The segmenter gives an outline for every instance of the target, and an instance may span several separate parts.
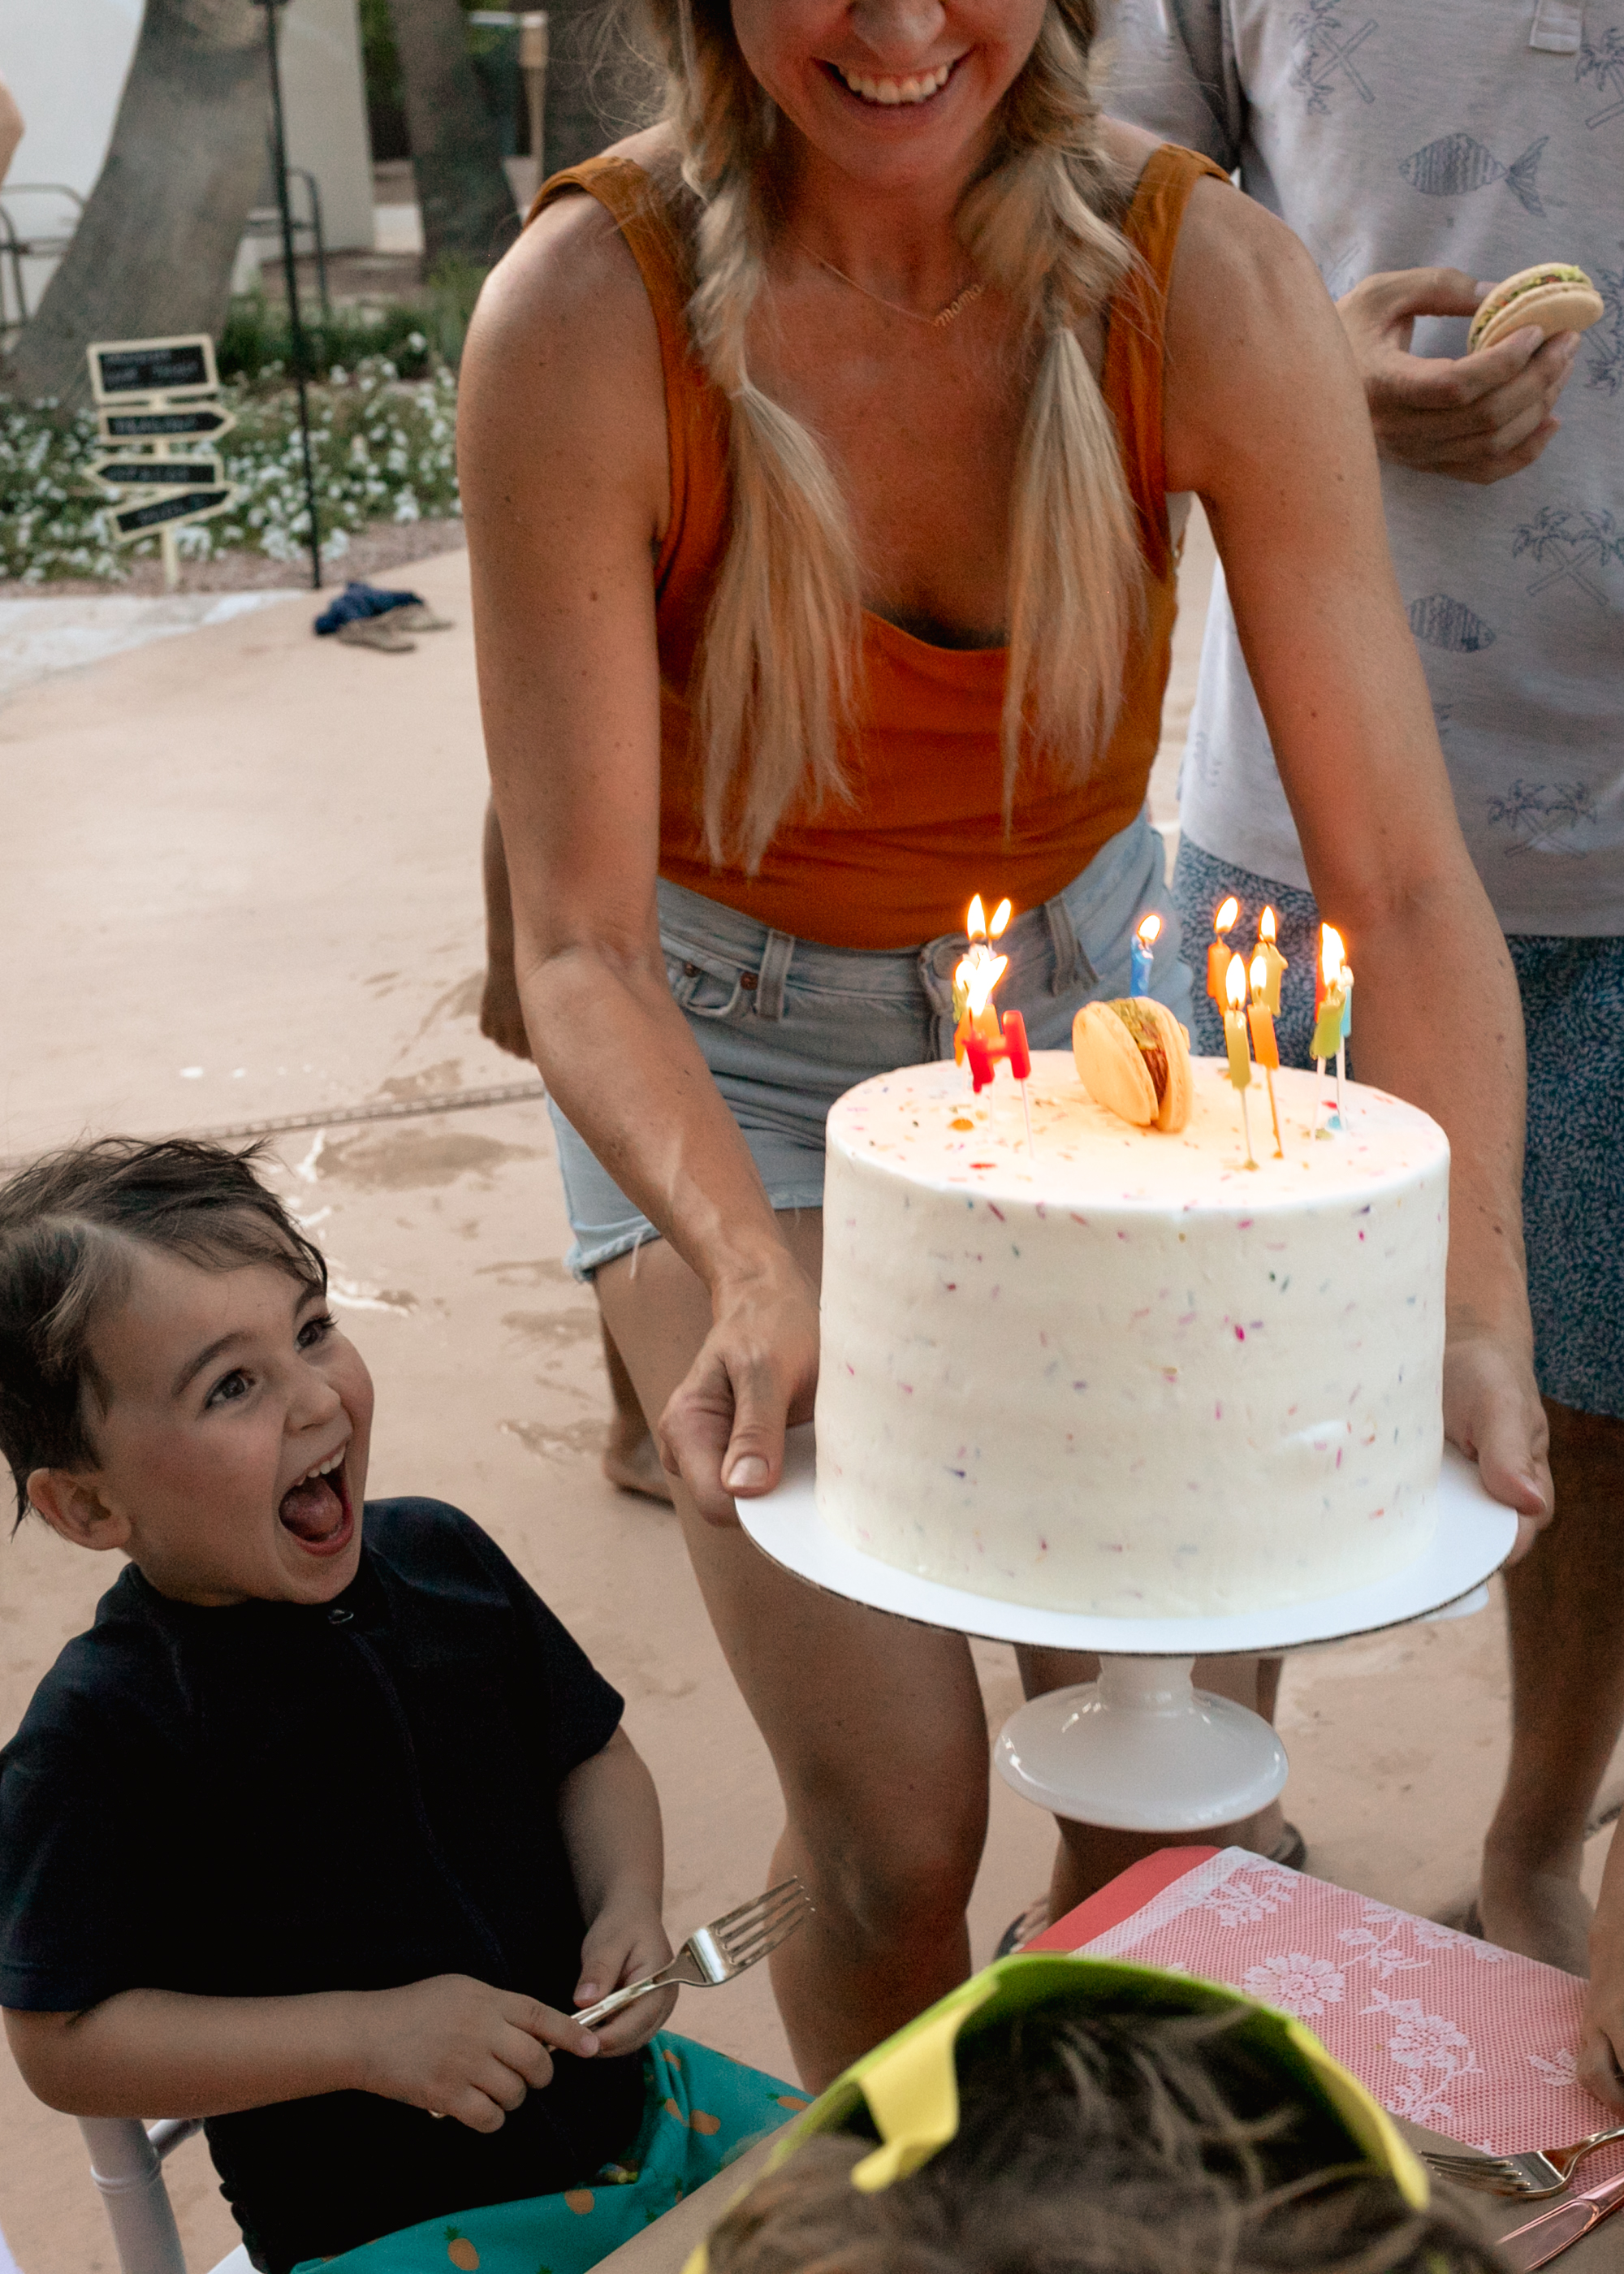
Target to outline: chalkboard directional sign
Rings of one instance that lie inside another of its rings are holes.
[[[112,512],[112,518],[121,538],[132,538],[157,529],[160,533],[208,518],[230,508],[237,493],[230,486],[222,486],[172,492],[139,505]]]
[[[143,491],[218,486],[224,480],[220,459],[210,455],[169,458],[109,457],[98,461],[93,469],[94,478],[103,486],[115,491],[132,489]]]
[[[237,425],[236,414],[215,404],[200,403],[187,407],[160,410],[101,410],[97,417],[101,438],[109,442],[153,440],[192,437],[222,438]]]
[[[210,448],[185,447],[188,437],[218,440],[236,425],[236,414],[205,398],[219,392],[213,342],[207,334],[156,339],[92,343],[86,350],[102,440],[123,447],[99,457],[92,469],[94,478],[118,502],[109,514],[116,541],[129,542],[154,532],[160,539],[166,586],[173,591],[180,581],[177,531],[231,508],[241,492],[224,479],[222,462]]]
[[[207,334],[159,339],[93,343],[88,350],[94,394],[98,403],[147,396],[214,391],[219,388],[212,339]]]

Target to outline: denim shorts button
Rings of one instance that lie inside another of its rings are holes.
[[[683,967],[684,975],[689,978],[696,977],[699,974],[699,967],[692,961],[687,961]]]
[[[741,987],[747,991],[752,991],[757,988],[759,982],[758,974],[752,972],[746,972],[741,976],[740,982]]]

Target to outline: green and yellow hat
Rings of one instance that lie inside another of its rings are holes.
[[[1331,2121],[1348,2141],[1350,2157],[1389,2178],[1410,2208],[1424,2210],[1431,2200],[1426,2172],[1384,2109],[1300,2022],[1215,1983],[1114,1960],[1034,1954],[1004,1958],[974,1977],[849,2067],[785,2131],[762,2174],[779,2169],[811,2135],[846,2132],[864,2110],[880,2142],[851,2172],[854,2187],[877,2192],[922,2166],[955,2136],[960,2120],[956,2047],[994,2025],[1039,2011],[1078,2016],[1236,2014],[1232,2041],[1245,2047]],[[684,2274],[708,2274],[704,2244],[688,2261]]]

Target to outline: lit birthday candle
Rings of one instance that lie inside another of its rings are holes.
[[[963,1064],[966,1041],[973,1032],[988,1046],[1000,1041],[999,1020],[989,998],[1007,967],[1007,958],[996,953],[990,943],[1001,937],[1012,913],[1008,898],[1001,900],[989,926],[979,893],[973,898],[966,917],[967,953],[955,969],[951,1003],[955,1015],[954,1053],[956,1063]]]
[[[1264,959],[1267,978],[1261,995],[1271,1018],[1279,1018],[1281,1010],[1281,981],[1289,963],[1276,946],[1276,919],[1272,907],[1265,906],[1259,922],[1258,950],[1253,958],[1252,969],[1255,975],[1258,953]],[[1254,998],[1259,991],[1254,976],[1252,983]]]
[[[1149,996],[1154,957],[1154,947],[1162,928],[1162,918],[1153,911],[1142,918],[1137,929],[1131,952],[1131,997],[1141,998]]]
[[[986,922],[980,894],[974,897],[966,917],[967,953],[956,968],[951,995],[955,1014],[954,1052],[956,1064],[968,1060],[975,1093],[992,1081],[997,1060],[1005,1060],[1019,1086],[1029,1152],[1034,1151],[1026,1082],[1031,1073],[1031,1059],[1022,1013],[1012,1009],[1001,1020],[990,999],[1009,963],[1007,958],[994,952],[991,943],[1001,937],[1011,916],[1011,905],[1007,897],[999,903],[989,925]]]
[[[1252,1002],[1247,1014],[1255,1060],[1265,1071],[1275,1143],[1275,1158],[1283,1158],[1283,1149],[1272,1074],[1281,1063],[1268,995],[1270,971],[1261,942],[1250,967]]]
[[[1214,938],[1208,950],[1207,986],[1209,997],[1222,1007],[1225,1001],[1226,972],[1230,952],[1224,936],[1239,918],[1239,902],[1231,895],[1222,902],[1215,912],[1214,921]]]
[[[1328,923],[1322,926],[1320,963],[1316,992],[1316,1017],[1310,1050],[1316,1065],[1316,1093],[1314,1109],[1314,1135],[1324,1138],[1331,1133],[1318,1126],[1320,1105],[1319,1085],[1323,1082],[1326,1061],[1340,1053],[1343,1047],[1343,1018],[1352,978],[1345,965],[1342,942],[1339,932]],[[1341,1094],[1339,1082],[1338,1123],[1340,1126]]]
[[[1251,1144],[1246,1092],[1252,1080],[1246,1019],[1244,1008],[1246,993],[1246,968],[1240,955],[1231,954],[1225,977],[1226,1008],[1223,1018],[1229,1080],[1239,1094],[1246,1156],[1245,1166],[1254,1170],[1258,1167]]]

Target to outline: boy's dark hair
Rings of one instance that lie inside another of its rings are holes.
[[[264,1147],[236,1151],[199,1141],[109,1138],[60,1150],[34,1162],[0,1189],[0,1446],[15,1481],[19,1525],[27,1512],[26,1478],[34,1468],[78,1468],[94,1460],[86,1420],[85,1389],[102,1390],[88,1344],[93,1322],[129,1286],[133,1246],[147,1246],[200,1265],[275,1267],[315,1293],[327,1291],[326,1261],[254,1171]]]
[[[1415,2210],[1385,2173],[1350,2159],[1347,2135],[1233,2036],[1233,2016],[1116,2015],[1079,2019],[1035,2014],[981,2033],[959,2046],[960,2121],[957,2135],[918,2171],[875,2193],[859,2191],[849,2177],[876,2136],[814,2136],[725,2216],[708,2241],[709,2274],[1488,2274],[1500,2263],[1490,2245],[1451,2210]]]

